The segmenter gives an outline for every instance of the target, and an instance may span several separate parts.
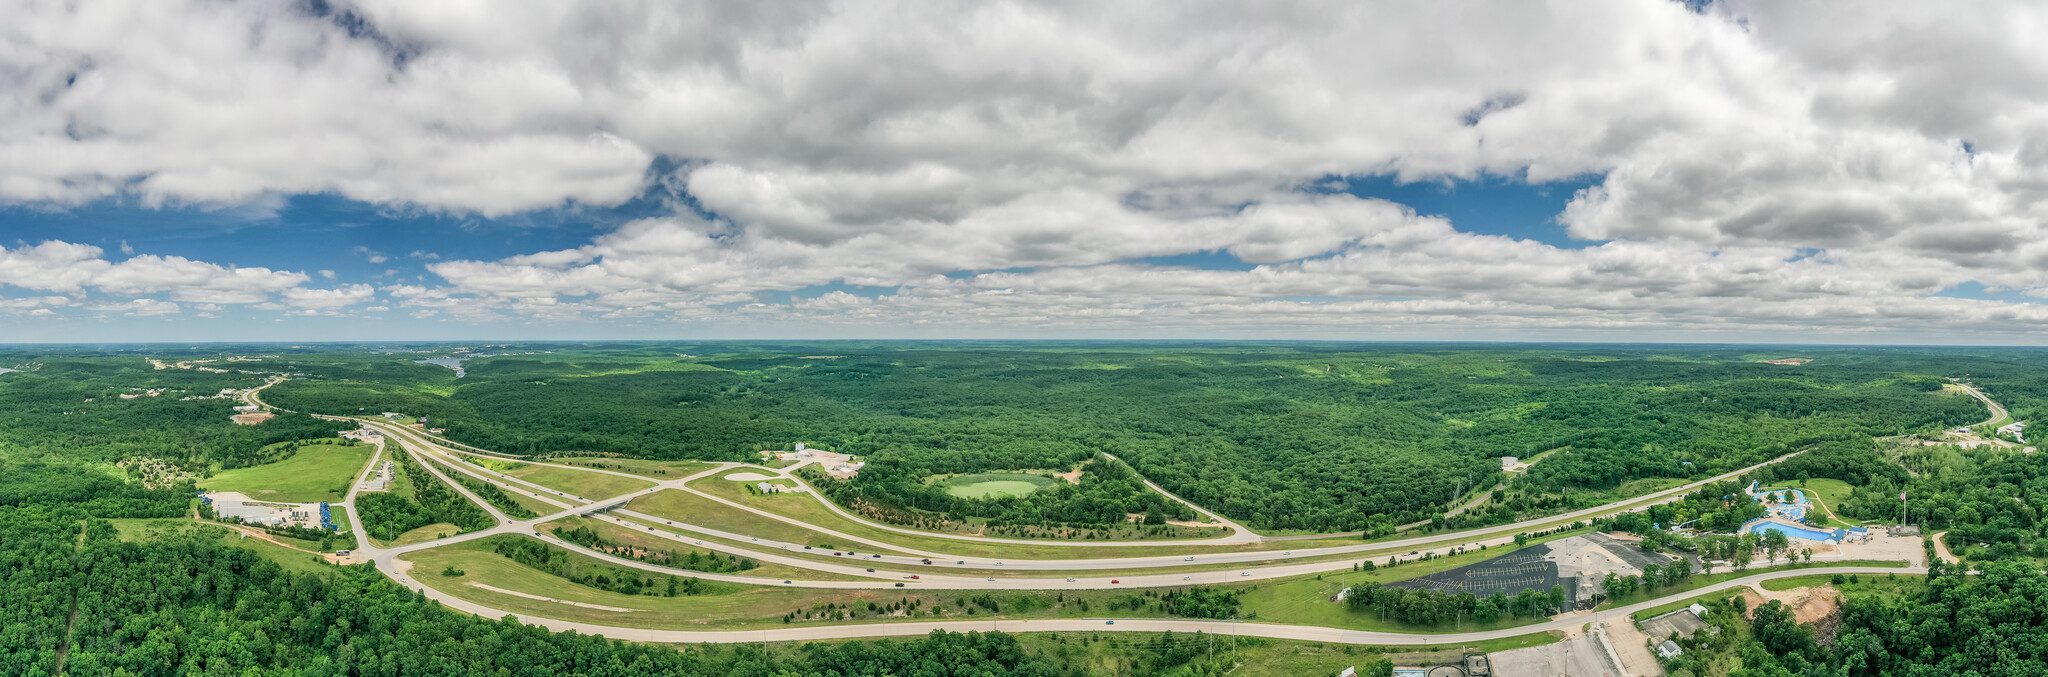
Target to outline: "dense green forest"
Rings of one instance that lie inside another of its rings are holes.
[[[1892,519],[1900,490],[1910,493],[1913,522],[1948,531],[1956,550],[1982,565],[1984,576],[1935,575],[1931,584],[1850,598],[1837,633],[1817,635],[1778,610],[1713,617],[1730,631],[1694,642],[1675,674],[1807,675],[2040,674],[2045,582],[2028,557],[2043,557],[2044,456],[2007,448],[1906,444],[1900,435],[1981,422],[1984,408],[1963,396],[1937,392],[1942,379],[1962,374],[2025,419],[2048,410],[2048,360],[2031,350],[1685,348],[1628,346],[1515,347],[1138,344],[625,344],[497,347],[526,354],[474,360],[467,379],[410,360],[433,353],[388,354],[359,346],[249,347],[276,357],[235,363],[227,373],[151,368],[142,355],[176,356],[158,349],[11,349],[0,362],[30,369],[0,375],[0,674],[46,674],[62,654],[67,674],[531,675],[1066,674],[1063,660],[1031,653],[1007,635],[938,633],[924,639],[819,645],[767,654],[752,646],[656,647],[560,633],[449,612],[359,566],[302,574],[196,533],[123,543],[104,519],[186,515],[194,476],[263,461],[265,445],[331,436],[338,426],[291,414],[253,427],[228,424],[232,399],[199,399],[285,371],[295,379],[265,393],[272,402],[311,412],[396,411],[429,416],[462,441],[524,453],[598,452],[657,458],[740,458],[800,441],[863,455],[870,467],[831,491],[843,500],[891,502],[910,515],[962,515],[1017,523],[1098,519],[1168,509],[1096,453],[1115,453],[1147,478],[1261,528],[1371,528],[1439,513],[1453,498],[1501,479],[1496,456],[1548,453],[1474,520],[1597,502],[1627,481],[1697,477],[1801,449],[1805,454],[1758,474],[1767,481],[1839,478],[1853,488],[1834,508],[1848,519]],[[1062,470],[1092,458],[1081,484],[1031,500],[937,499],[924,479],[991,470]],[[1741,521],[1745,509],[1722,500],[1733,483],[1708,487],[1644,520]],[[1512,614],[1515,601],[1407,598],[1359,609],[1359,614],[1480,613],[1483,601]],[[1235,596],[1192,591],[1163,600],[1184,616],[1233,614]],[[113,463],[142,456],[188,471],[142,486]],[[666,580],[589,571],[591,583],[670,595]],[[1722,536],[1652,544],[1722,554],[1749,549]],[[545,563],[545,552],[508,544],[500,555]],[[1817,359],[1797,368],[1757,362],[1788,353]],[[1148,657],[1146,671],[1165,670],[1190,656]]]
[[[197,472],[257,465],[269,461],[263,448],[274,443],[330,437],[351,426],[290,414],[251,427],[230,424],[235,400],[215,397],[223,389],[261,386],[263,375],[154,368],[140,355],[91,354],[37,357],[0,352],[0,364],[34,364],[33,370],[0,375],[0,452],[15,459],[42,458],[47,461],[111,462],[138,457],[163,459]]]
[[[337,568],[327,575],[290,573],[249,551],[195,538],[129,544],[116,539],[112,527],[71,506],[40,504],[26,507],[0,506],[0,562],[5,562],[0,599],[0,675],[51,674],[61,654],[65,675],[266,675],[353,676],[443,675],[618,676],[664,675],[743,676],[894,674],[969,675],[1064,675],[1050,659],[1028,655],[1010,635],[937,632],[922,639],[811,645],[795,653],[766,654],[756,645],[703,645],[683,650],[545,629],[451,612],[387,580],[368,566]]]
[[[442,367],[410,364],[415,355],[323,354],[292,357],[287,368],[305,376],[269,390],[273,404],[315,412],[395,411],[428,416],[454,440],[516,454],[603,453],[666,459],[752,460],[761,449],[785,449],[799,442],[859,455],[870,464],[835,497],[902,508],[903,519],[977,517],[999,524],[1081,523],[1167,505],[1113,476],[1096,487],[1033,499],[958,499],[927,489],[922,480],[934,475],[1002,470],[1064,470],[1101,452],[1113,453],[1165,488],[1261,530],[1380,530],[1438,515],[1454,501],[1502,479],[1498,457],[1548,455],[1464,523],[1496,521],[1612,500],[1605,492],[1639,478],[1689,478],[1734,469],[1827,441],[1852,440],[1980,422],[1984,408],[1967,398],[1937,393],[1944,378],[1992,363],[2048,381],[2048,362],[2027,351],[1985,355],[1932,349],[1796,349],[1816,361],[1800,366],[1765,364],[1755,348],[1628,346],[1535,347],[1325,344],[744,343],[517,346],[549,350],[474,359],[461,380]]]
[[[1721,631],[1699,633],[1681,642],[1687,653],[1665,664],[1671,676],[1726,675],[1733,677],[1943,677],[1954,675],[2017,677],[2048,674],[2048,653],[2042,649],[2041,638],[2048,630],[2048,576],[2035,567],[2013,561],[1985,565],[1980,575],[1964,576],[1937,572],[1927,577],[1871,576],[1834,581],[1847,594],[1837,618],[1821,626],[1796,624],[1791,610],[1775,600],[1747,610],[1738,599],[1711,602],[1707,620]]]

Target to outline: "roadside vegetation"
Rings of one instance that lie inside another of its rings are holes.
[[[369,537],[399,545],[404,541],[431,540],[440,536],[485,529],[495,525],[495,520],[484,510],[435,477],[394,444],[387,448],[387,453],[410,484],[413,496],[409,498],[390,492],[368,492],[359,494],[355,501],[359,516]],[[432,524],[437,530],[421,531]],[[409,535],[413,539],[401,539],[401,535]]]

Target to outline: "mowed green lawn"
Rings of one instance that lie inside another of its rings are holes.
[[[240,492],[257,499],[285,502],[334,502],[342,500],[348,488],[369,458],[373,447],[350,445],[323,445],[302,446],[292,457],[277,462],[258,466],[223,471],[199,483],[199,487],[211,490]]]
[[[979,473],[948,478],[937,483],[950,495],[965,498],[989,498],[1002,495],[1020,497],[1025,496],[1041,488],[1054,484],[1057,480],[1043,476],[1018,473]]]
[[[1806,479],[1802,486],[1815,494],[1816,499],[1826,505],[1830,512],[1822,511],[1822,514],[1832,514],[1834,518],[1850,526],[1864,526],[1864,522],[1840,514],[1839,507],[1852,494],[1852,487],[1842,480],[1823,478]]]
[[[436,523],[414,529],[399,535],[396,539],[388,543],[385,547],[396,547],[431,541],[447,536],[459,535],[461,531],[456,525],[448,523]]]
[[[509,471],[504,474],[592,501],[603,500],[654,486],[655,482],[595,472],[588,472],[553,466],[530,465]]]
[[[751,503],[756,500],[784,500],[792,497],[790,493],[763,495],[752,487],[759,482],[766,482],[782,486],[789,489],[796,489],[800,486],[793,480],[778,478],[766,480],[735,480],[730,478],[735,475],[750,474],[760,475],[765,474],[756,469],[746,468],[691,481],[686,486],[729,500],[742,503]]]

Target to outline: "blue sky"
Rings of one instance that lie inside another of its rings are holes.
[[[108,199],[64,207],[16,205],[0,207],[0,221],[12,247],[59,241],[98,246],[112,262],[140,255],[175,256],[234,267],[306,272],[317,287],[350,284],[435,286],[445,282],[428,266],[448,260],[494,260],[538,252],[574,249],[627,221],[666,215],[675,203],[689,198],[654,188],[622,204],[607,206],[568,206],[495,216],[380,205],[324,194],[276,195],[234,206],[149,206],[132,199]],[[176,317],[99,318],[92,340],[168,330],[181,340],[251,337],[269,339],[485,339],[501,331],[536,338],[659,338],[672,329],[659,323],[618,323],[608,327],[536,325],[515,320],[451,325],[442,320],[382,312],[341,317],[279,317],[276,311],[229,309],[200,329]],[[1570,238],[1553,218],[1576,191],[1589,184],[1583,180],[1536,184],[1498,177],[1403,182],[1392,176],[1355,176],[1322,182],[1324,191],[1389,201],[1422,215],[1445,217],[1469,232],[1534,240],[1563,248],[1592,244]],[[1222,271],[1248,271],[1257,267],[1224,250],[1208,250],[1179,254],[1124,259],[1135,265]],[[754,301],[777,304],[839,292],[869,298],[892,294],[896,288],[835,282],[759,292]],[[77,325],[15,335],[16,340],[65,340]],[[1030,273],[1032,267],[993,270],[959,269],[946,275],[966,279],[985,272]],[[724,218],[692,204],[687,209],[710,220]],[[1293,301],[1326,300],[1309,297],[1286,297]]]
[[[2047,127],[2048,94],[2022,79],[1988,77],[2004,64],[2048,61],[2048,45],[2004,29],[2048,19],[2039,4],[1994,1],[1962,8],[1907,4],[1851,15],[1797,3],[1601,1],[1515,8],[1452,2],[1297,13],[1266,6],[1136,2],[1111,6],[551,3],[547,15],[380,0],[352,0],[341,13],[301,5],[170,0],[122,5],[45,4],[9,14],[15,85],[0,95],[0,341],[592,338],[1246,338],[2036,344],[2048,323],[2048,198]]]

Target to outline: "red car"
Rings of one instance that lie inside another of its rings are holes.
[[[917,575],[911,575],[907,578],[914,579],[918,579],[921,577]]]
[[[1113,584],[1119,584],[1120,582],[1119,580],[1113,579],[1110,582]]]

